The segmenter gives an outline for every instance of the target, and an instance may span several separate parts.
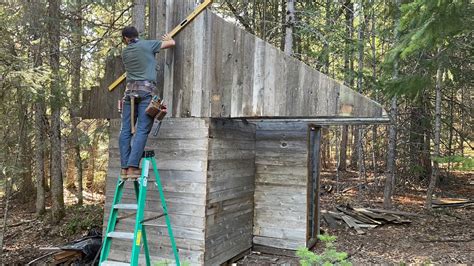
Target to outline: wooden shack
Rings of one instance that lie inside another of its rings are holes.
[[[388,119],[382,107],[375,102],[289,56],[210,11],[202,14],[176,38],[177,47],[160,54],[158,58],[160,69],[158,90],[168,104],[170,111],[157,137],[150,136],[147,146],[155,150],[173,228],[181,259],[195,265],[219,265],[252,248],[275,248],[294,251],[297,247],[314,245],[319,228],[319,149],[322,125],[386,123]],[[115,105],[120,96],[120,89],[109,95],[106,86],[123,71],[118,60],[110,59],[107,64],[106,76],[99,88],[84,93],[85,104],[82,111],[82,118],[110,118],[109,170],[107,180],[104,226],[107,220],[118,174],[120,170],[118,144],[120,125]],[[194,0],[151,1],[151,13],[159,15],[152,26],[153,36],[158,36],[178,23],[194,6]],[[153,261],[172,260],[172,253],[164,221],[159,220],[148,226],[148,237]],[[120,261],[129,261],[130,242],[114,240],[110,258]],[[151,217],[160,207],[158,192],[152,189],[148,196],[146,216]],[[134,218],[119,221],[118,230],[131,230]],[[134,202],[133,189],[129,187],[123,198]]]

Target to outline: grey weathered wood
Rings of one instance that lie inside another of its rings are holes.
[[[306,244],[307,222],[306,218],[307,212],[308,148],[307,137],[308,127],[307,123],[288,123],[282,121],[269,123],[264,122],[256,123],[256,181],[254,198],[255,202],[254,229],[254,244],[269,245],[273,247],[292,249]],[[301,99],[294,99],[298,101],[304,101]]]
[[[273,46],[235,26],[212,12],[206,11],[198,17],[195,21],[176,36],[177,46],[158,55],[159,67],[158,90],[168,104],[169,117],[245,117],[249,118],[262,117],[304,117],[308,118],[329,117],[386,118],[386,114],[380,105],[292,57],[286,55]],[[106,88],[123,70],[119,60],[116,64],[108,62],[105,76],[100,85],[100,89],[92,92],[89,105],[84,107],[83,118],[113,118],[119,116],[110,111],[115,108],[118,92],[109,93]],[[152,6],[153,14],[158,13],[156,32],[164,28],[168,29],[179,23],[194,7],[194,0],[178,1],[169,0],[158,3],[159,7]]]
[[[305,246],[306,243],[305,243],[304,239],[300,240],[286,239],[267,237],[263,237],[255,235],[254,235],[253,239],[253,243],[259,245],[283,249],[286,249],[295,250],[300,247]]]
[[[177,245],[180,250],[180,255],[189,254],[190,262],[202,264],[205,244],[205,237],[206,177],[209,135],[208,128],[210,122],[205,119],[195,118],[179,119],[166,119],[163,124],[162,130],[159,138],[150,138],[147,144],[155,150],[162,183],[175,238]],[[106,197],[104,226],[108,218],[117,178],[120,170],[118,146],[119,122],[112,120],[110,130],[109,167],[106,185]],[[147,225],[147,233],[152,255],[165,253],[171,259],[172,252],[164,219],[159,219]],[[161,204],[156,187],[149,182],[147,200],[147,205],[145,211],[145,219],[162,213]],[[132,185],[127,183],[124,187],[122,204],[132,204],[137,203]],[[117,231],[132,232],[135,221],[135,216],[120,221],[117,225]],[[112,250],[130,250],[131,245],[130,241],[114,241]],[[150,171],[149,181],[153,182],[154,174]],[[126,261],[124,257],[114,257],[110,258]],[[120,212],[126,215],[128,211],[124,210]],[[185,259],[186,255],[181,259]]]
[[[255,38],[253,41],[255,47],[254,56],[253,78],[252,95],[252,105],[251,103],[252,108],[249,113],[255,116],[262,116],[264,115],[263,111],[264,91],[265,62],[265,43],[262,39]]]
[[[264,84],[263,97],[263,104],[264,114],[266,115],[275,113],[276,105],[275,95],[276,83],[276,71],[274,71],[280,67],[276,65],[277,59],[277,53],[276,49],[269,49],[268,44],[265,48],[265,59],[264,63],[266,67],[265,67],[263,79]]]
[[[252,242],[253,200],[255,176],[254,170],[255,154],[255,126],[244,122],[225,119],[211,119],[209,135],[213,137],[209,142],[207,197],[206,218],[206,238],[205,263],[209,265],[215,265],[223,263],[245,250],[251,248]],[[235,80],[232,78],[229,82]]]

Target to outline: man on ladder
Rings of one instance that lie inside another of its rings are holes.
[[[151,96],[156,86],[156,66],[155,55],[159,50],[175,46],[175,41],[166,34],[162,37],[162,41],[154,40],[138,40],[138,31],[133,27],[125,27],[122,31],[123,42],[127,45],[122,54],[122,58],[127,73],[126,78],[127,82],[125,94],[123,100],[122,125],[119,139],[121,163],[121,173],[116,187],[100,257],[100,265],[138,265],[140,250],[143,245],[146,265],[151,266],[149,248],[147,243],[145,223],[149,221],[164,217],[165,219],[174,255],[177,266],[180,265],[178,253],[171,226],[170,220],[158,171],[154,151],[150,150],[144,152],[146,142],[155,118],[162,119],[164,115],[160,112],[150,113],[157,97]],[[149,218],[144,218],[149,170],[151,165],[155,176],[155,181],[160,197],[163,213],[155,217]],[[108,260],[113,238],[133,240],[130,264]],[[118,210],[135,210],[135,224],[133,232],[121,232],[116,230],[117,223],[120,219],[118,215]],[[137,203],[133,204],[121,202],[126,181],[133,182]],[[142,161],[142,169],[138,168],[141,159]],[[134,138],[132,145],[131,144],[133,134]]]
[[[155,54],[162,49],[170,48],[175,46],[175,41],[167,34],[163,35],[162,40],[142,40],[138,38],[138,32],[136,28],[132,26],[127,26],[122,31],[123,42],[127,45],[123,51],[122,58],[126,72],[126,89],[123,100],[122,119],[121,131],[119,139],[121,166],[121,176],[140,176],[141,172],[139,165],[147,140],[149,134],[153,125],[154,118],[148,115],[145,111],[152,99],[152,94],[156,87],[156,75],[157,77]],[[132,144],[132,136],[135,135]]]

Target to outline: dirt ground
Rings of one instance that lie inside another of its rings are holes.
[[[426,189],[405,184],[405,190],[396,192],[394,209],[416,213],[421,216],[411,218],[411,224],[395,225],[385,225],[372,229],[361,235],[344,225],[336,229],[331,228],[322,220],[321,231],[337,236],[336,244],[337,250],[348,252],[350,261],[355,264],[402,264],[406,263],[463,264],[472,264],[474,260],[474,214],[473,207],[436,209],[432,212],[426,212],[423,207]],[[86,207],[73,207],[73,195],[67,195],[69,205],[66,217],[59,226],[50,225],[47,215],[39,219],[35,218],[33,204],[19,204],[15,201],[11,202],[7,230],[4,242],[3,253],[0,257],[0,264],[25,264],[34,259],[49,252],[39,248],[59,246],[83,236],[93,227],[100,226],[103,213],[104,196],[86,197]],[[367,181],[354,178],[355,173],[347,173],[339,178],[339,194],[333,173],[322,173],[322,194],[321,202],[323,210],[335,210],[335,206],[342,204],[349,204],[354,207],[364,207],[381,208],[383,196],[383,179],[368,178]],[[464,198],[474,199],[474,186],[469,181],[474,178],[473,174],[457,173],[453,177],[444,179],[438,187],[436,195],[443,197]],[[263,254],[254,252],[239,261],[237,265],[298,265],[298,258]],[[1,216],[4,211],[4,200],[0,204]],[[321,245],[317,245],[315,252],[321,252]]]

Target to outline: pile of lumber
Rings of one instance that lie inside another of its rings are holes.
[[[337,228],[343,223],[352,228],[359,234],[363,234],[365,233],[364,229],[371,229],[386,224],[401,224],[412,223],[407,217],[420,216],[417,214],[398,211],[367,208],[353,208],[348,205],[346,206],[336,206],[337,211],[322,211],[322,215],[324,219],[331,228]]]

